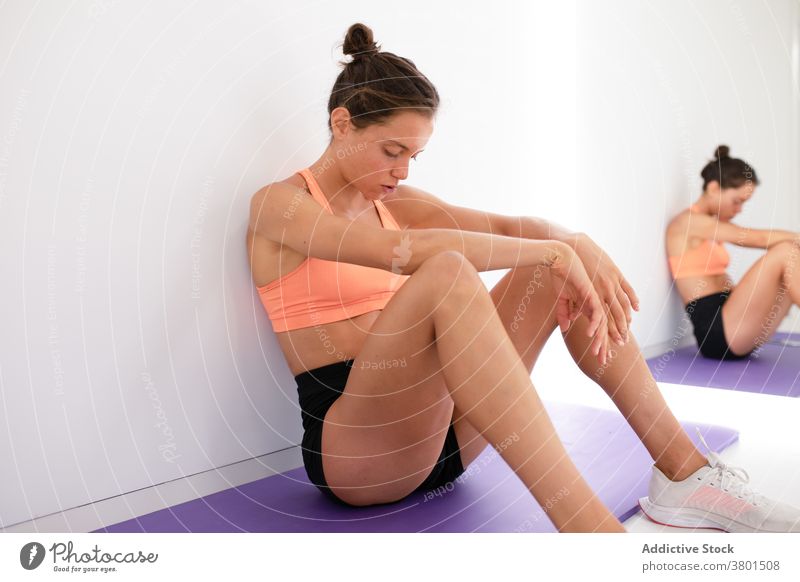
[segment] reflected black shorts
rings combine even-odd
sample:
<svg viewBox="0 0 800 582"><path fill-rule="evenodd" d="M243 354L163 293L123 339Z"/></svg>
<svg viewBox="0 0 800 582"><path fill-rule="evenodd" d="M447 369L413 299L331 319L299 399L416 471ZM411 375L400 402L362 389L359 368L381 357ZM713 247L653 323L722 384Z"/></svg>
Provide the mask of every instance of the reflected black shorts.
<svg viewBox="0 0 800 582"><path fill-rule="evenodd" d="M301 445L304 466L310 481L326 495L339 503L350 505L337 497L328 486L323 474L321 450L321 443L323 420L328 410L344 390L354 359L334 363L295 375L298 392L302 423L304 431ZM446 436L443 449L436 464L427 478L416 490L421 491L433 489L452 481L464 472L459 448L452 422Z"/></svg>
<svg viewBox="0 0 800 582"><path fill-rule="evenodd" d="M744 355L738 355L731 352L725 337L722 318L722 307L729 297L730 292L724 291L705 296L689 302L685 308L693 324L694 332L701 354L705 357L720 360L740 360L748 357L752 351Z"/></svg>

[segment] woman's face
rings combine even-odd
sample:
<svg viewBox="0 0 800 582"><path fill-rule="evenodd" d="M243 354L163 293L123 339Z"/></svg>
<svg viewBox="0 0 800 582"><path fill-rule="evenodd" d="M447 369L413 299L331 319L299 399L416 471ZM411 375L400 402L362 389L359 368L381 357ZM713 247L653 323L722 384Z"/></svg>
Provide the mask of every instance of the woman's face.
<svg viewBox="0 0 800 582"><path fill-rule="evenodd" d="M340 126L335 129L333 149L343 176L361 192L365 198L374 200L393 193L400 181L408 178L410 160L416 160L418 155L425 147L433 131L433 121L431 117L419 113L404 111L393 115L380 124L374 124L359 130L348 123L347 131L343 131ZM332 112L332 121L337 111Z"/></svg>
<svg viewBox="0 0 800 582"><path fill-rule="evenodd" d="M710 182L707 190L711 196L712 207L716 210L720 220L727 222L731 220L742 211L744 203L751 198L755 190L755 185L751 182L747 182L742 186L734 188L726 188L720 189L717 182Z"/></svg>

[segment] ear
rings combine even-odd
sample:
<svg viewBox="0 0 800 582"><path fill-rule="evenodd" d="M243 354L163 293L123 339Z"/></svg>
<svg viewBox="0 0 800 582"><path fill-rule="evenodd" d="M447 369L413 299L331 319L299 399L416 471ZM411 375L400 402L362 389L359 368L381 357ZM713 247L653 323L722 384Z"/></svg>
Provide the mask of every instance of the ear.
<svg viewBox="0 0 800 582"><path fill-rule="evenodd" d="M352 129L350 112L344 107L340 106L332 110L330 119L331 123L331 127L334 139L341 139L347 136Z"/></svg>
<svg viewBox="0 0 800 582"><path fill-rule="evenodd" d="M719 195L721 191L720 190L720 185L718 181L714 180L709 181L704 192L706 194L713 196Z"/></svg>

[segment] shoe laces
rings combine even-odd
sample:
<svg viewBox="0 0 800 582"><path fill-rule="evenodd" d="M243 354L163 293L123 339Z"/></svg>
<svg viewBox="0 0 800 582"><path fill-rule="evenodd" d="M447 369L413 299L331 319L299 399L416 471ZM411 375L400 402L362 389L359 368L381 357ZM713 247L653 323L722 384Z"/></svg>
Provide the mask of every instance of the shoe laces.
<svg viewBox="0 0 800 582"><path fill-rule="evenodd" d="M765 498L748 487L749 475L745 469L729 465L723 462L718 454L712 451L708 445L698 427L695 427L698 435L701 441L706 448L708 461L711 468L702 479L705 482L719 483L719 488L724 492L731 493L749 503L756 505Z"/></svg>

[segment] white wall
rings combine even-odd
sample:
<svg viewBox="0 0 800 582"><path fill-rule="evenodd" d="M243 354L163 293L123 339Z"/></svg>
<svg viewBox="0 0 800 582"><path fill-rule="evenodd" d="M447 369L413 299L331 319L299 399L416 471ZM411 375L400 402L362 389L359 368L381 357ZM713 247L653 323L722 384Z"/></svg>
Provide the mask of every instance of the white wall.
<svg viewBox="0 0 800 582"><path fill-rule="evenodd" d="M698 197L702 188L701 170L719 143L730 145L732 155L746 159L756 170L762 184L736 221L749 227L798 229L800 214L798 201L797 96L797 55L798 3L788 0L766 2L721 0L637 2L618 0L599 3L583 0L578 11L578 155L575 162L579 185L575 195L581 201L574 221L610 249L643 298L641 314L635 319L633 331L644 346L670 341L683 310L676 292L671 289L663 238L666 222ZM763 252L728 245L732 260L730 271L736 281Z"/></svg>
<svg viewBox="0 0 800 582"><path fill-rule="evenodd" d="M2 273L0 372L2 403L0 453L0 527L298 444L301 431L296 389L251 282L244 243L249 197L260 187L315 160L327 140L326 105L346 27L359 19L372 26L385 49L412 58L436 83L445 99L439 129L413 173L414 182L457 202L513 213L524 190L524 132L515 119L528 108L519 91L521 58L513 51L525 37L519 9L510 3L462 3L457 11L449 4L405 3L401 9L371 2L280 4L249 1L158 4L80 1L69 6L52 0L34 6L19 0L0 7L0 134L5 138L0 158Z"/></svg>
<svg viewBox="0 0 800 582"><path fill-rule="evenodd" d="M666 217L689 201L687 172L696 174L717 141L725 141L757 167L765 185L744 218L784 227L798 212L793 205L796 122L787 48L795 29L794 5L788 0L771 3L774 20L765 7L722 3L700 9L664 1L646 3L536 2L403 3L401 7L371 2L306 2L287 5L250 1L158 4L83 0L68 6L52 0L34 6L15 0L0 7L0 243L2 247L0 321L0 434L0 527L274 451L300 442L300 418L294 384L251 283L244 244L249 196L263 184L284 177L317 158L327 140L326 105L346 27L359 19L372 27L384 49L413 59L436 84L444 100L436 131L408 180L455 203L507 214L547 216L596 236L638 288L645 307L634 328L643 341L661 342L676 325L677 307L669 297L661 238ZM744 38L735 17L717 14L738 6L751 33ZM742 69L724 66L735 49L742 54ZM505 271L483 274L489 286Z"/></svg>

